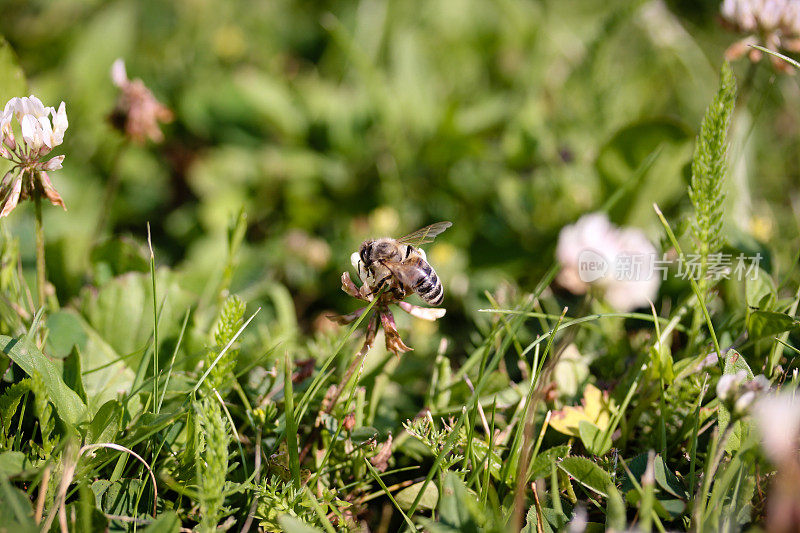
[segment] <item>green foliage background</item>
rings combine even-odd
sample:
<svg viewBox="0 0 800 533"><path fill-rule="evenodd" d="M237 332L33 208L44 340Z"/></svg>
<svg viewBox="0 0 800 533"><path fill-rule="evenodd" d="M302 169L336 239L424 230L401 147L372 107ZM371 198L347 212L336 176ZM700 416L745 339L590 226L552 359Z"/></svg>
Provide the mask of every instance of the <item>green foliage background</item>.
<svg viewBox="0 0 800 533"><path fill-rule="evenodd" d="M227 224L243 205L248 217L247 238L233 288L251 287L268 276L289 286L304 321L322 310L342 308L337 278L362 239L378 234L401 234L441 218L456 223L434 255L449 285L450 313L472 314L484 289L493 289L501 279L517 280L529 289L547 268L558 230L584 212L600 208L658 146L662 150L652 170L612 210L613 221L646 227L655 238L658 229L649 207L655 201L671 215L687 209L685 182L694 134L714 87L722 50L734 37L718 28L715 11L645 2L378 2L194 2L6 2L0 29L21 59L32 89L46 102L66 101L71 125L64 149L69 158L56 183L69 204L70 216L47 209L50 274L64 302L79 292L106 179L118 172L122 187L109 217L114 234L132 234L141 241L147 220L153 226L158 262L188 269L200 281L215 274ZM759 69L756 126L743 126L731 172L728 223L747 233L754 216L763 216L782 228L790 214L769 204L786 204L785 187L797 173L788 132L796 118L796 83ZM108 77L111 61L125 57L131 78L141 77L177 115L162 146L128 147L116 162L121 140L104 121L117 94ZM284 245L289 229L300 229L323 240L332 253L313 266ZM31 225L14 215L22 232Z"/></svg>
<svg viewBox="0 0 800 533"><path fill-rule="evenodd" d="M480 309L496 306L531 313L524 301L551 269L558 231L588 211L606 210L614 223L641 227L664 251L671 247L651 206L657 202L688 251L696 212L709 252L762 254L763 275L754 283L721 282L707 297L723 353L747 332L747 342L708 375L754 369L774 378L795 368L772 338L796 329L797 182L800 89L795 77L779 74L768 64L733 63L739 87L725 180L692 181L692 158L704 113L716 93L725 49L739 37L720 26L717 2L618 0L421 0L299 1L1 0L0 100L33 93L49 106L65 100L70 124L63 146L64 168L51 175L69 210L45 207L48 278L53 285L44 355L32 343L35 318L20 316L14 304L27 301L25 283L34 287L33 209L23 204L2 221L0 339L6 356L0 402L4 455L36 441L25 458L79 464L69 505L93 501L107 514L141 516L153 500L146 469L105 449L78 458L69 438L77 431L87 446L112 441L139 451L157 470L163 528L173 529L178 520L208 531L230 514L241 522L255 496L255 515L266 530L304 531L293 517L325 527L319 513L345 521L344 486L389 508L393 528L406 520L395 503L430 530L500 530L512 511L524 424L530 404L539 428L545 412L527 381L551 352L545 339L565 305L576 313L608 311L553 288L542 293L535 322L510 313L506 322ZM672 528L689 527L696 471L708 464L718 437L696 429L719 411L719 428L731 427L726 473L740 481L706 487L699 522L711 530L721 525L720 508L747 525L756 484L754 431L708 394L697 366L711 348L690 284L673 277L662 286L656 309L667 318L695 304L691 325L680 314L675 343L657 341L660 331L635 317L589 324L572 338L581 353L563 355L553 409L577 403L590 381L609 393L622 428L612 438L590 422L569 440L550 431L532 459L532 479L544 479L552 491L541 518L531 505L524 518L530 532L541 519L558 529L588 497L600 499L609 525L651 514ZM428 257L445 283L447 316L433 325L398 316L399 331L415 350L398 359L377 346L338 409L324 414L325 389L345 373L356 346L323 317L357 307L339 288L351 254L366 237L403 234L442 219L454 225L428 248ZM107 120L118 94L108 73L116 58L124 58L130 78L141 78L176 115L161 144L131 145ZM389 505L364 450L371 437L395 435L392 482L406 484ZM489 412L494 394L498 428L507 430L503 450L494 450L482 439L476 402ZM319 438L325 460L301 462L286 446L292 435L300 447ZM258 307L262 311L202 384L200 377ZM260 485L249 478L262 438L267 462ZM429 470L442 499L412 491ZM310 475L326 479L317 495L324 514L303 486ZM306 357L316 360L311 379L291 379ZM24 474L20 456L3 455L0 467ZM353 408L356 430L341 438L342 421ZM642 477L648 464L657 470L655 481L641 489ZM102 198L113 179L120 185L109 207ZM146 243L149 222L155 254L153 273ZM99 517L88 507L77 512L85 525ZM438 419L418 419L403 426L426 406ZM151 360L164 374L153 391ZM618 451L634 472L624 472L615 459ZM468 474L480 454L488 466ZM477 499L459 508L452 495ZM703 193L689 199L689 183Z"/></svg>

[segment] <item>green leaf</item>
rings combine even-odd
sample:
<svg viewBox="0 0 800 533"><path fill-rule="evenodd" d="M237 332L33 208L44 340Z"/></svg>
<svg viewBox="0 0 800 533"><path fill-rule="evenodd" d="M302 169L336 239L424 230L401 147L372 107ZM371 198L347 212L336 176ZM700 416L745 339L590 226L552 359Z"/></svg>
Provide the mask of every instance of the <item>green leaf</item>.
<svg viewBox="0 0 800 533"><path fill-rule="evenodd" d="M130 354L143 349L147 344L153 332L153 323L152 280L149 274L134 272L115 278L98 289L87 289L82 292L79 307L87 322L108 345L119 355ZM163 268L156 273L156 282L159 289L159 338L163 339L177 334L188 302L188 296L179 288L177 275ZM133 368L138 366L138 358L126 361L127 365ZM85 368L95 368L87 364Z"/></svg>
<svg viewBox="0 0 800 533"><path fill-rule="evenodd" d="M686 491L677 477L667 466L660 454L656 454L654 461L655 478L657 485L670 494L678 498L685 499L689 498Z"/></svg>
<svg viewBox="0 0 800 533"><path fill-rule="evenodd" d="M741 370L745 371L747 380L753 380L754 375L744 357L735 350L731 349L725 354L725 362L723 374L735 374Z"/></svg>
<svg viewBox="0 0 800 533"><path fill-rule="evenodd" d="M453 528L463 533L478 532L478 524L483 522L481 508L475 496L469 492L461 479L454 472L448 472L445 477L443 494L439 506L440 520L442 524Z"/></svg>
<svg viewBox="0 0 800 533"><path fill-rule="evenodd" d="M672 498L667 498L663 499L657 499L653 501L653 509L659 517L669 520L675 519L681 515L686 508L686 504L683 500ZM625 500L630 507L636 507L640 505L642 500L641 494L636 490L629 490L626 494Z"/></svg>
<svg viewBox="0 0 800 533"><path fill-rule="evenodd" d="M788 331L792 330L800 326L800 322L786 314L782 313L768 311L756 310L751 313L748 322L748 329L750 340L757 340L766 337L770 337Z"/></svg>
<svg viewBox="0 0 800 533"><path fill-rule="evenodd" d="M551 465L555 464L568 456L570 451L570 446L566 445L555 446L539 453L532 464L529 481L533 481L550 475Z"/></svg>
<svg viewBox="0 0 800 533"><path fill-rule="evenodd" d="M612 482L609 474L596 464L587 458L576 456L571 456L563 459L557 466L585 487L603 496L607 496L606 487Z"/></svg>
<svg viewBox="0 0 800 533"><path fill-rule="evenodd" d="M424 483L425 482L421 481L403 489L396 494L395 498L399 505L405 510L410 509ZM439 498L438 489L434 483L428 483L423 493L417 508L422 509L431 510L435 509Z"/></svg>
<svg viewBox="0 0 800 533"><path fill-rule="evenodd" d="M91 487L100 508L104 513L125 516L138 516L137 504L139 501L139 493L144 482L139 479L122 479L114 482L107 480L98 480L93 483Z"/></svg>
<svg viewBox="0 0 800 533"><path fill-rule="evenodd" d="M0 476L0 509L2 509L2 513L0 513L0 531L12 531L15 533L34 533L39 531L39 529L34 521L34 512L32 504L25 493L11 485L4 476Z"/></svg>
<svg viewBox="0 0 800 533"><path fill-rule="evenodd" d="M46 326L49 331L47 342L47 353L55 358L62 359L68 356L76 345L82 350L86 348L87 336L80 320L74 313L62 311L59 311L51 314L47 317Z"/></svg>
<svg viewBox="0 0 800 533"><path fill-rule="evenodd" d="M656 454L654 458L654 467L655 479L658 487L673 496L684 499L688 497L685 490L680 481L675 475L667 466L660 454ZM645 453L636 456L627 463L629 469L634 476L637 482L642 486L642 477L646 469L648 455ZM627 474L623 477L620 489L624 493L634 489L634 486Z"/></svg>
<svg viewBox="0 0 800 533"><path fill-rule="evenodd" d="M563 511L554 509L549 507L542 507L541 510L543 520L541 526L543 533L552 533L563 529L563 525L569 522L569 517L564 514ZM526 515L526 524L520 533L538 533L538 518L535 506L531 506Z"/></svg>
<svg viewBox="0 0 800 533"><path fill-rule="evenodd" d="M174 511L168 511L161 514L149 525L144 530L145 533L175 533L180 531L181 523L179 518Z"/></svg>
<svg viewBox="0 0 800 533"><path fill-rule="evenodd" d="M65 382L68 387L77 393L81 400L86 404L87 398L82 377L80 351L76 345L64 360L63 373Z"/></svg>
<svg viewBox="0 0 800 533"><path fill-rule="evenodd" d="M6 102L13 97L21 97L28 94L27 87L27 83L23 71L19 65L14 52L11 47L5 39L0 36L0 106L5 106Z"/></svg>
<svg viewBox="0 0 800 533"><path fill-rule="evenodd" d="M735 374L741 370L745 371L747 380L751 380L755 377L752 371L743 356L736 351L732 349L726 353L723 374L727 375L731 374ZM725 446L726 451L731 452L739 449L741 445L747 438L753 426L753 421L749 419L746 421L740 420L736 422L736 426L731 433ZM720 435L725 431L731 419L731 414L724 404L720 403L717 415Z"/></svg>
<svg viewBox="0 0 800 533"><path fill-rule="evenodd" d="M2 422L2 436L7 437L12 423L12 418L18 407L24 394L30 391L30 386L31 382L30 378L26 378L8 387L0 397L0 422Z"/></svg>
<svg viewBox="0 0 800 533"><path fill-rule="evenodd" d="M307 524L295 517L287 514L278 517L278 521L282 529L286 533L323 533L322 530Z"/></svg>
<svg viewBox="0 0 800 533"><path fill-rule="evenodd" d="M604 455L611 447L611 438L609 433L603 439L604 432L595 425L590 422L584 420L579 422L579 432L581 440L584 445L589 452L595 455Z"/></svg>
<svg viewBox="0 0 800 533"><path fill-rule="evenodd" d="M365 426L356 428L351 432L350 437L356 447L358 447L376 438L378 434L378 430L376 428Z"/></svg>
<svg viewBox="0 0 800 533"><path fill-rule="evenodd" d="M611 483L606 486L607 497L606 512L606 528L610 530L621 531L626 530L626 514L624 502L620 493L612 482Z"/></svg>
<svg viewBox="0 0 800 533"><path fill-rule="evenodd" d="M88 444L94 444L104 442L113 442L115 436L119 430L119 424L122 413L122 406L118 400L109 400L97 411L89 425L86 439Z"/></svg>
<svg viewBox="0 0 800 533"><path fill-rule="evenodd" d="M87 419L87 407L81 400L77 393L68 387L61 377L61 373L50 360L45 357L36 347L23 338L16 339L2 335L0 339L0 349L7 355L24 371L32 377L36 371L40 375L47 390L47 393L59 416L66 423L74 427Z"/></svg>
<svg viewBox="0 0 800 533"><path fill-rule="evenodd" d="M24 471L26 466L27 458L25 454L19 451L7 451L0 453L0 477L8 477L16 475Z"/></svg>
<svg viewBox="0 0 800 533"><path fill-rule="evenodd" d="M535 505L531 505L528 510L526 514L526 522L523 528L520 533L537 533L537 528L536 526L538 522L537 511Z"/></svg>
<svg viewBox="0 0 800 533"><path fill-rule="evenodd" d="M119 391L128 392L135 381L135 369L149 365L151 360L142 361L143 354L152 342L153 321L152 280L148 274L134 272L113 279L98 289L84 289L79 300L80 319L88 338L86 349L82 351L82 366L84 370L84 381L90 410L94 411L107 401L118 397ZM178 276L166 269L159 269L156 275L159 297L159 342L176 337L179 333L183 315L189 304L189 296L179 287Z"/></svg>
<svg viewBox="0 0 800 533"><path fill-rule="evenodd" d="M502 460L495 447L492 451L491 456L488 457L488 466L490 474L495 478L499 480L502 467ZM482 461L486 458L489 450L489 446L485 441L475 438L477 439L473 439L472 446L477 460Z"/></svg>

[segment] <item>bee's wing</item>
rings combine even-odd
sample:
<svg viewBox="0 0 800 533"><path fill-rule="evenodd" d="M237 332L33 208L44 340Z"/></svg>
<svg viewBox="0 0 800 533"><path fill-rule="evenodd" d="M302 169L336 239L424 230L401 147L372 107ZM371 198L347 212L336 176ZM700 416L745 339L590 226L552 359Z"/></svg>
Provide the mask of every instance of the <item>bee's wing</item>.
<svg viewBox="0 0 800 533"><path fill-rule="evenodd" d="M448 221L443 221L422 228L416 231L397 239L401 244L409 244L415 247L432 242L437 235L443 232L453 224Z"/></svg>
<svg viewBox="0 0 800 533"><path fill-rule="evenodd" d="M419 267L415 265L400 262L390 261L381 261L382 264L401 282L401 284L413 291L414 286L420 277L424 276L424 272Z"/></svg>

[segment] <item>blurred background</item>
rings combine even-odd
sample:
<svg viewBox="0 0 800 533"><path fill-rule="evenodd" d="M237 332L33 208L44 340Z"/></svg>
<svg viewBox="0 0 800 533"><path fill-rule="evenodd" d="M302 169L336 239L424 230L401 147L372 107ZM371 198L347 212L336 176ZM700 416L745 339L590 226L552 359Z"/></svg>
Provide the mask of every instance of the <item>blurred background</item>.
<svg viewBox="0 0 800 533"><path fill-rule="evenodd" d="M29 90L49 106L65 100L70 124L61 152L68 158L53 178L70 211L45 207L48 272L62 306L80 297L88 281L95 285L127 270L147 271L146 222L151 223L157 263L178 271L182 290L201 295L211 281L223 276L229 229L242 209L247 225L230 289L287 327L309 334L327 329L323 314L351 312L358 304L341 292L339 278L362 239L385 235L398 236L441 219L455 224L428 249L428 257L445 282L447 319L413 328L410 343L421 357L439 345L430 328L466 341L487 316L477 310L489 306L483 292L489 290L503 303L519 290L531 290L551 265L559 229L582 214L609 207L612 222L642 227L657 245L662 232L651 206L656 201L678 228L691 208L686 192L694 140L702 115L715 91L725 49L741 37L721 24L718 1L586 0L577 1L369 0L335 2L216 0L1 1L0 29L27 75ZM765 253L778 277L792 265L798 178L797 122L800 97L796 76L777 73L767 60L753 66L743 58L733 65L742 91L733 129L726 227L731 247ZM108 73L116 58L124 58L130 79L140 78L174 114L161 143L128 143L108 119L119 93ZM14 211L7 228L19 237L25 267L33 271L32 208ZM104 197L112 179L118 188L106 213ZM777 251L768 247L775 235L785 244ZM681 289L665 285L662 296Z"/></svg>

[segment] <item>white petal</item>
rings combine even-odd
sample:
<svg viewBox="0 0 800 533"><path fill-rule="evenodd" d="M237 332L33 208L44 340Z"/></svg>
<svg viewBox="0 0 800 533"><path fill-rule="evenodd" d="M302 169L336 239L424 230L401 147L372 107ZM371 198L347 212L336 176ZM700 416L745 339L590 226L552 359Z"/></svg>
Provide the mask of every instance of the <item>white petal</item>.
<svg viewBox="0 0 800 533"><path fill-rule="evenodd" d="M10 112L6 113L5 110L3 114L0 118L0 134L5 135L7 131L11 131L11 120L14 114Z"/></svg>
<svg viewBox="0 0 800 533"><path fill-rule="evenodd" d="M65 157L64 155L60 155L50 159L44 166L43 169L49 171L58 170L62 168L62 164Z"/></svg>
<svg viewBox="0 0 800 533"><path fill-rule="evenodd" d="M47 115L47 111L45 107L41 101L34 95L30 95L29 97L22 99L24 103L23 105L26 114L33 114L37 118Z"/></svg>
<svg viewBox="0 0 800 533"><path fill-rule="evenodd" d="M20 105L20 98L16 97L12 97L5 105L3 114L10 116L14 114Z"/></svg>
<svg viewBox="0 0 800 533"><path fill-rule="evenodd" d="M46 117L39 117L38 121L41 128L41 134L42 142L49 148L53 148L53 133L51 125L49 118L45 116Z"/></svg>
<svg viewBox="0 0 800 533"><path fill-rule="evenodd" d="M350 260L354 270L358 273L360 271L359 266L360 261L360 257L358 252L353 252L351 255Z"/></svg>
<svg viewBox="0 0 800 533"><path fill-rule="evenodd" d="M21 123L22 117L26 114L25 111L27 104L27 97L15 97L8 102L6 106L6 110L11 113L16 117L17 121Z"/></svg>
<svg viewBox="0 0 800 533"><path fill-rule="evenodd" d="M32 149L37 150L43 145L42 135L40 123L38 121L33 115L25 114L20 122L23 139L27 146Z"/></svg>
<svg viewBox="0 0 800 533"><path fill-rule="evenodd" d="M749 408L756 398L756 393L753 391L746 391L737 399L734 405L734 411L738 413L745 413Z"/></svg>
<svg viewBox="0 0 800 533"><path fill-rule="evenodd" d="M62 143L63 141L64 134L68 127L68 121L65 108L65 104L62 100L57 112L53 114L52 124L53 123L54 146Z"/></svg>
<svg viewBox="0 0 800 533"><path fill-rule="evenodd" d="M112 63L111 72L111 77L112 81L117 87L121 87L129 81L127 76L125 64L123 58L119 58Z"/></svg>

